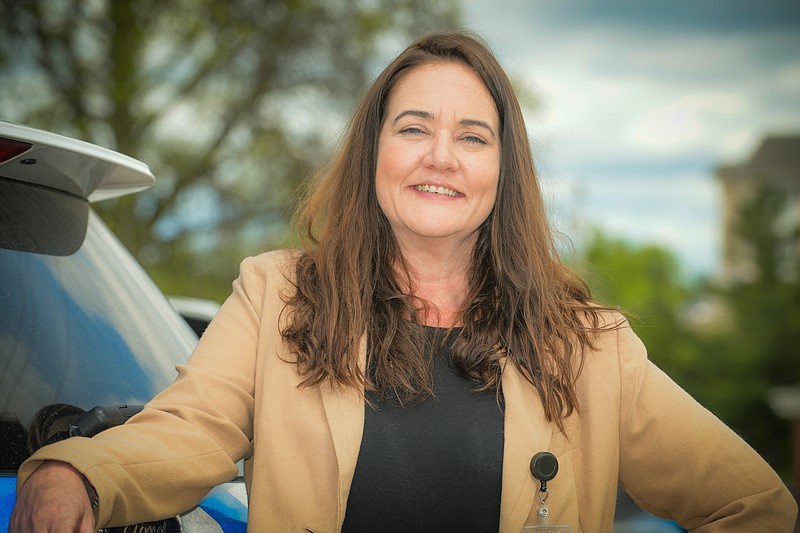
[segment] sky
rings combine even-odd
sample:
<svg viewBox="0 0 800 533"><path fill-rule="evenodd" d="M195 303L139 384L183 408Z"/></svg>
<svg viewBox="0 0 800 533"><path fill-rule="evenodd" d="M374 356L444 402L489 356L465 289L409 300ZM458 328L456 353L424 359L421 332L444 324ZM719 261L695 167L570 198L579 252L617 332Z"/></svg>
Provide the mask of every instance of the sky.
<svg viewBox="0 0 800 533"><path fill-rule="evenodd" d="M721 249L721 191L713 173L718 166L745 163L766 134L800 134L800 0L674 0L670 2L563 0L463 0L464 25L486 40L519 87L533 96L535 103L525 115L540 176L555 227L580 244L593 227L635 243L654 243L674 251L686 276L713 276L719 265Z"/></svg>

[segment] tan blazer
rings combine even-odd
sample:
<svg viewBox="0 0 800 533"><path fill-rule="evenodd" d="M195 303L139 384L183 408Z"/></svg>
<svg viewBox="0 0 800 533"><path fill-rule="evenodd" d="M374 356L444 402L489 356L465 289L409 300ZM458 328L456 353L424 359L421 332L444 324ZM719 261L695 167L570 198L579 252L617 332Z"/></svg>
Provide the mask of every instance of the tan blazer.
<svg viewBox="0 0 800 533"><path fill-rule="evenodd" d="M283 303L278 295L290 289L283 274L292 275L293 256L286 252L275 252L244 260L232 294L203 337L187 365L178 366L178 379L126 425L105 432L92 439L71 439L40 450L20 469L20 485L43 459L65 460L84 473L99 493L98 524L123 524L175 515L195 505L210 488L235 476L235 462L245 456L249 504L249 532L334 532L340 530L363 431L364 403L358 391L328 387L298 388L300 378L280 334ZM567 419L565 434L546 421L537 392L511 364L503 368L502 385L506 404L500 532L518 533L526 523L534 524L537 486L528 469L531 456L547 449L558 457L560 469L550 488L551 523L572 525L574 532L611 532L618 482L645 508L658 515L674 518L686 528L704 532L792 531L797 506L781 480L753 450L647 360L644 346L627 326L599 335L596 351L586 354L585 365L577 383L581 410Z"/></svg>

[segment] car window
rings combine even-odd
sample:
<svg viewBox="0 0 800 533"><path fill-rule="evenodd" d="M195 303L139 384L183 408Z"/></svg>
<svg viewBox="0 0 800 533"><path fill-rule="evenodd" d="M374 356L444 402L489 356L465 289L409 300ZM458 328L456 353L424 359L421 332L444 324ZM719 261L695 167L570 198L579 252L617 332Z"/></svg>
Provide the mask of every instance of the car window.
<svg viewBox="0 0 800 533"><path fill-rule="evenodd" d="M175 364L185 361L196 341L196 337L141 268L88 205L84 203L85 229L64 228L65 223L80 223L74 198L46 189L20 184L13 189L4 188L0 205L0 228L17 227L17 234L46 243L46 230L73 238L76 232L84 233L75 251L65 256L61 246L32 245L28 242L0 249L0 456L0 470L13 468L18 459L11 444L30 434L32 424L42 418L41 413L70 412L64 405L86 410L98 405L144 403L175 378ZM27 197L15 204L39 211L22 220L12 218L20 211L6 208L22 195ZM58 253L50 256L48 249Z"/></svg>

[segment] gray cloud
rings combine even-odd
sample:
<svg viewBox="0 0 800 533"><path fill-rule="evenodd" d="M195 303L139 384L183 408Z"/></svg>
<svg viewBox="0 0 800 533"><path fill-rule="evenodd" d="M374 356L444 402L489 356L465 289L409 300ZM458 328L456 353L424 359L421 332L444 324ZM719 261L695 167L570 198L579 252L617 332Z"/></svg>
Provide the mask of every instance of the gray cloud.
<svg viewBox="0 0 800 533"><path fill-rule="evenodd" d="M485 37L509 70L536 94L542 104L527 117L535 152L558 219L582 217L581 225L594 224L637 241L649 240L670 246L693 271L711 273L718 257L718 193L712 171L718 164L740 162L748 157L763 135L775 132L800 132L800 14L800 1L684 0L667 3L646 2L554 0L503 0L491 3L466 0L467 25Z"/></svg>

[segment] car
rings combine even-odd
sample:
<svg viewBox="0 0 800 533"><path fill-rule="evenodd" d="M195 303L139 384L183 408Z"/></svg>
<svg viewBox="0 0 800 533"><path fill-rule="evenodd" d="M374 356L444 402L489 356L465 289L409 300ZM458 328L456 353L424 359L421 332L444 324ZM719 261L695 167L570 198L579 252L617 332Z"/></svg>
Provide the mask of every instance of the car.
<svg viewBox="0 0 800 533"><path fill-rule="evenodd" d="M189 296L181 296L171 295L168 299L177 312L183 317L199 338L202 335L220 308L220 304L213 300Z"/></svg>
<svg viewBox="0 0 800 533"><path fill-rule="evenodd" d="M99 431L126 418L176 378L175 365L185 362L199 338L95 211L91 203L137 193L156 183L148 165L116 152L81 141L0 120L0 348L0 532L5 532L15 500L16 475L21 462L40 446L58 439ZM191 513L170 520L186 531L245 532L248 501L242 476L215 488Z"/></svg>

